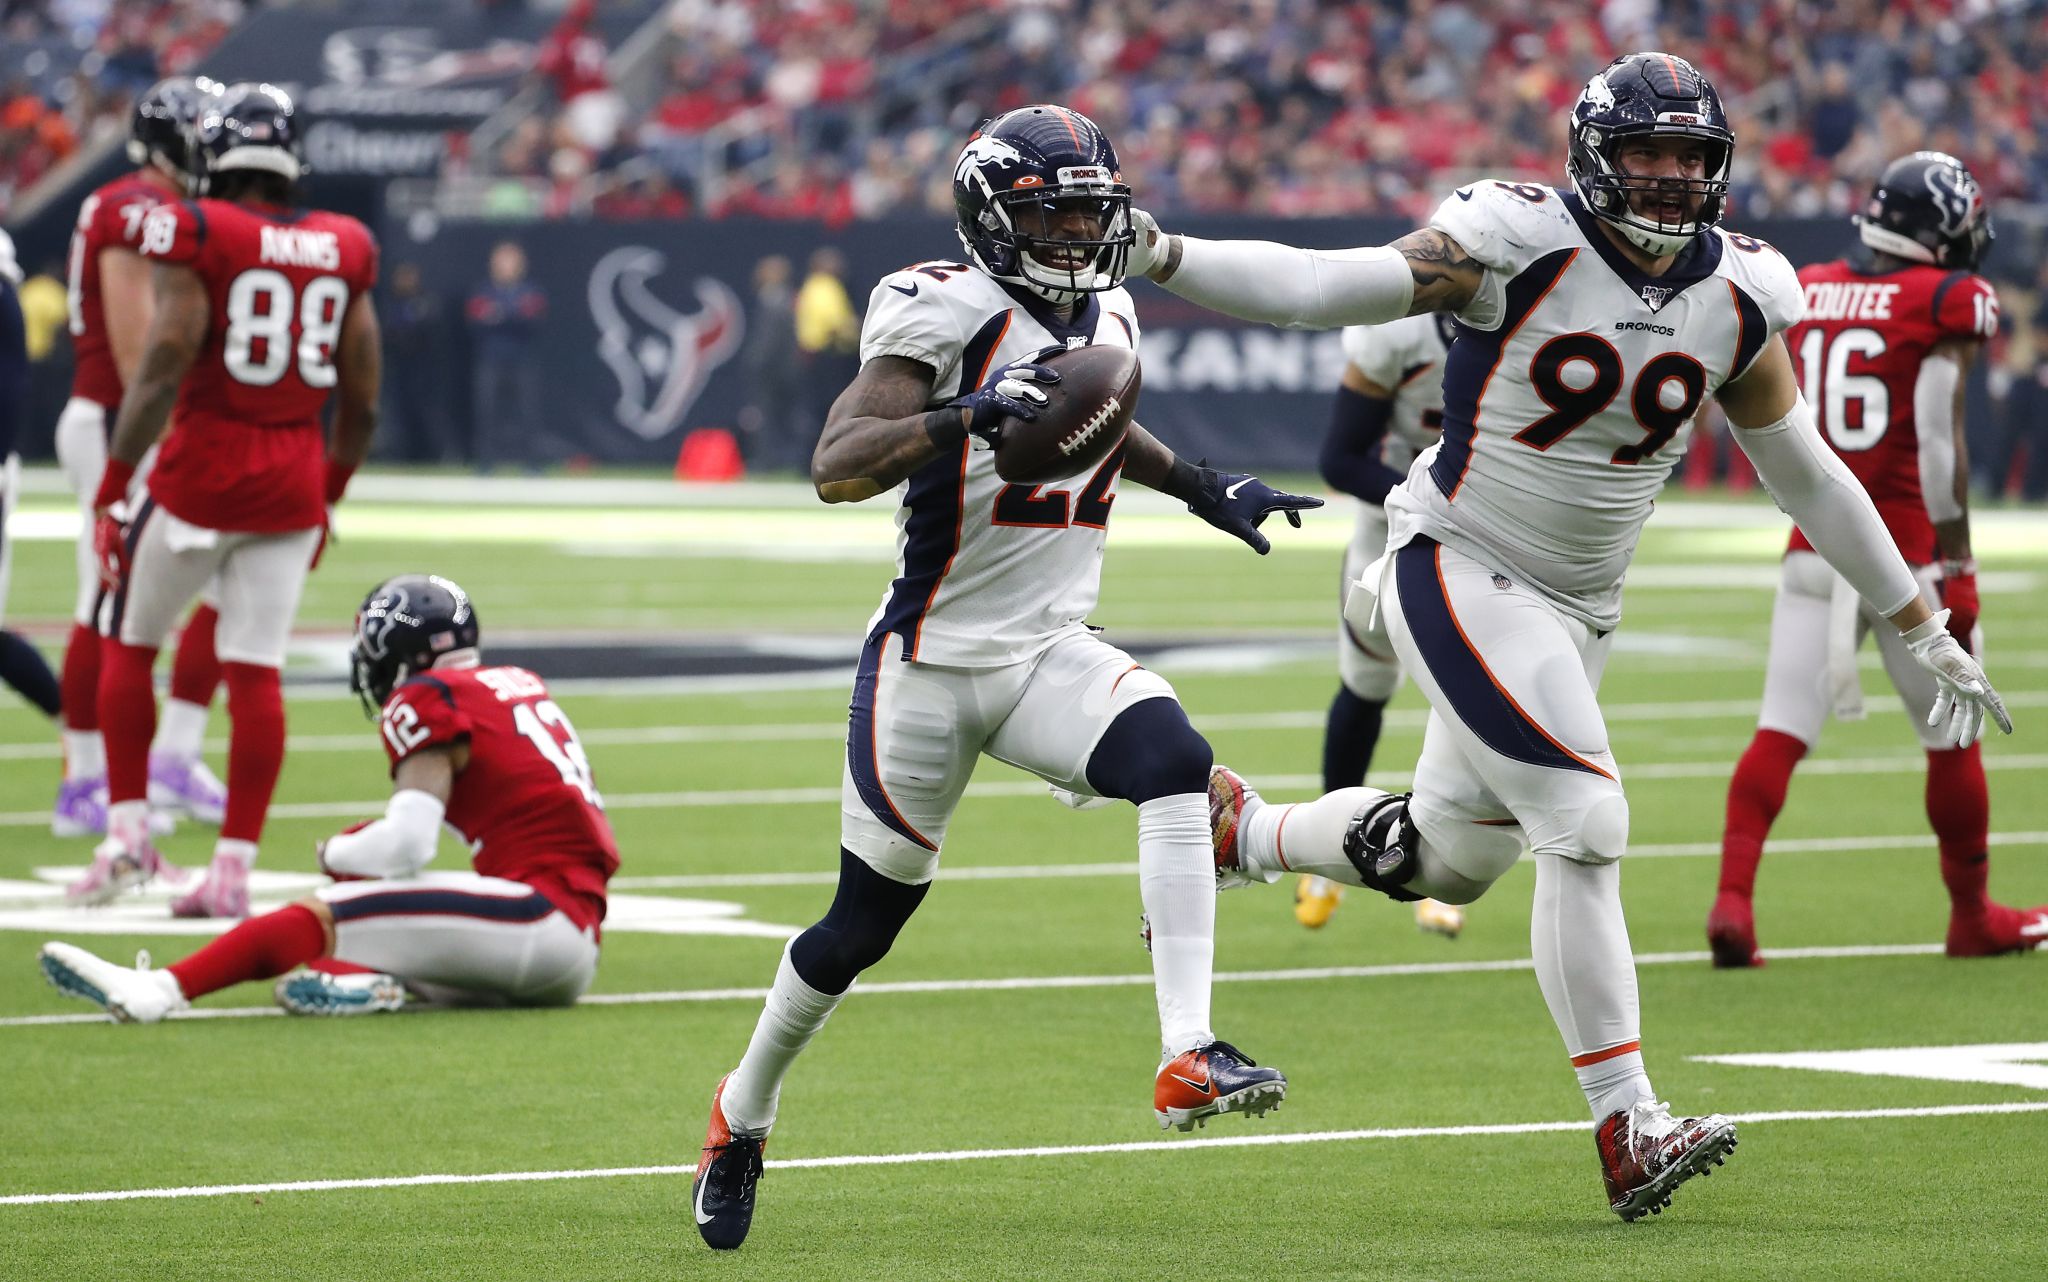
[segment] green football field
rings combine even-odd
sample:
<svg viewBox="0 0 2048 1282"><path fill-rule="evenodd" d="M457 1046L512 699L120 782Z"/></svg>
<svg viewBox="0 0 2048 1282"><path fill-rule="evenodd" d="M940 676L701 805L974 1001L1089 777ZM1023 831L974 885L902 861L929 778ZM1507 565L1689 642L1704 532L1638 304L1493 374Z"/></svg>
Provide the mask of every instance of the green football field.
<svg viewBox="0 0 2048 1282"><path fill-rule="evenodd" d="M1529 969L1527 864L1481 899L1457 941L1418 933L1404 908L1355 892L1320 933L1296 925L1285 885L1226 894L1219 907L1215 1027L1292 1083L1279 1112L1163 1138L1149 1110L1157 1031L1126 808L1073 814L1018 772L985 763L952 829L938 885L892 955L860 984L789 1080L751 1239L735 1256L699 1244L687 1197L711 1088L742 1052L785 935L823 912L834 877L846 675L555 684L590 753L624 853L598 984L574 1011L419 1013L327 1022L275 1017L267 985L224 991L159 1027L119 1027L42 984L33 955L46 937L167 962L196 946L148 895L94 914L65 910L54 889L90 850L47 835L58 760L41 718L0 694L0 1279L1273 1278L1980 1278L2036 1276L2048 1244L2048 956L1954 963L1939 955L1947 911L1922 810L1923 756L1867 652L1868 721L1835 727L1796 780L1759 887L1765 970L1714 973L1703 950L1726 779L1752 728L1782 525L1766 506L1670 501L1651 522L1604 695L1634 814L1625 883L1653 1082L1676 1110L1741 1116L1741 1149L1659 1218L1625 1226L1606 1210L1584 1104ZM500 640L724 640L846 662L888 575L890 524L880 505L828 511L792 492L750 491L726 506L416 501L370 485L307 593L294 672L333 676L349 612L371 582L402 569L435 569L461 579ZM1130 494L1119 506L1098 621L1117 639L1185 642L1153 658L1227 761L1280 800L1314 794L1344 515L1324 512L1262 560L1167 506ZM1994 894L2009 903L2047 902L2048 517L1994 511L1979 518L1991 667L2020 728L1991 747ZM382 808L384 761L362 712L330 683L295 691L287 766L264 845L259 899L280 903L311 886L313 841ZM7 617L55 646L71 593L62 501L30 503ZM1374 782L1402 787L1419 745L1422 701L1407 689L1379 749ZM164 846L176 863L203 863L211 834L187 823ZM222 768L226 717L217 712L208 755Z"/></svg>

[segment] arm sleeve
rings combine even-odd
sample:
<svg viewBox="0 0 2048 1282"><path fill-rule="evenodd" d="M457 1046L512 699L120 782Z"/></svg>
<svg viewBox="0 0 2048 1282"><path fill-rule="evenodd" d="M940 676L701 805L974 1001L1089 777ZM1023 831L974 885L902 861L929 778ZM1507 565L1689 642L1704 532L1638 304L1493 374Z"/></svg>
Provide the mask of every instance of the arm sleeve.
<svg viewBox="0 0 2048 1282"><path fill-rule="evenodd" d="M1404 480L1404 475L1383 462L1379 448L1392 417L1393 401L1365 395L1350 387L1339 387L1319 461L1321 476L1332 488L1373 504L1383 503L1389 491Z"/></svg>
<svg viewBox="0 0 2048 1282"><path fill-rule="evenodd" d="M1820 439L1812 410L1800 396L1785 419L1758 429L1735 428L1733 433L1780 509L1791 516L1818 552L1880 615L1891 616L1920 595L1918 585L1862 486L1834 452Z"/></svg>
<svg viewBox="0 0 2048 1282"><path fill-rule="evenodd" d="M323 850L322 865L330 874L382 878L414 876L434 858L445 809L442 801L428 793L413 789L395 791L383 817L355 830L330 837Z"/></svg>
<svg viewBox="0 0 2048 1282"><path fill-rule="evenodd" d="M1954 395L1962 373L1954 358L1935 353L1924 358L1914 387L1913 406L1917 439L1918 467L1923 499L1929 518L1937 524L1959 519L1966 514L1955 493L1957 462L1955 446Z"/></svg>
<svg viewBox="0 0 2048 1282"><path fill-rule="evenodd" d="M1181 265L1162 286L1170 292L1222 314L1288 328L1325 329L1348 325L1385 323L1406 315L1413 298L1414 280L1403 254L1387 246L1333 251L1312 251L1265 241L1213 241L1183 236Z"/></svg>

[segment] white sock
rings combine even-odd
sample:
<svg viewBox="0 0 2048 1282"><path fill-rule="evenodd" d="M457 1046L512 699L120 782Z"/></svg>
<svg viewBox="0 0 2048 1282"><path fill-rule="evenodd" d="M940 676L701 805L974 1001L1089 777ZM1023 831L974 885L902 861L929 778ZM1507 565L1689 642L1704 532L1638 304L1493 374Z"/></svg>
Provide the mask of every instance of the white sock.
<svg viewBox="0 0 2048 1282"><path fill-rule="evenodd" d="M107 771L104 744L101 734L97 729L84 731L65 729L61 734L64 756L64 778L68 781L103 778Z"/></svg>
<svg viewBox="0 0 2048 1282"><path fill-rule="evenodd" d="M111 838L117 839L132 850L138 848L149 839L150 808L146 800L131 800L111 804L108 808L108 833Z"/></svg>
<svg viewBox="0 0 2048 1282"><path fill-rule="evenodd" d="M1641 1026L1635 967L1623 913L1619 863L1589 864L1552 854L1537 853L1531 929L1532 953L1541 990L1571 1057L1596 1122L1652 1092L1640 1055Z"/></svg>
<svg viewBox="0 0 2048 1282"><path fill-rule="evenodd" d="M1210 1024L1215 922L1215 865L1207 814L1207 793L1185 793L1139 803L1138 839L1141 900L1151 928L1151 949L1163 1047L1169 1057L1215 1040Z"/></svg>
<svg viewBox="0 0 2048 1282"><path fill-rule="evenodd" d="M741 1063L727 1081L720 1101L728 1123L735 1130L765 1134L775 1121L782 1083L795 1059L824 1024L845 994L829 995L814 990L797 975L786 946L764 1008Z"/></svg>
<svg viewBox="0 0 2048 1282"><path fill-rule="evenodd" d="M167 699L163 706L151 752L183 762L189 762L199 757L209 714L207 706L176 699Z"/></svg>
<svg viewBox="0 0 2048 1282"><path fill-rule="evenodd" d="M1389 794L1380 789L1357 787L1340 789L1307 803L1248 805L1241 820L1239 840L1240 859L1249 870L1268 873L1297 872L1318 875L1350 886L1363 884L1355 868L1343 852L1343 838L1352 820L1366 805Z"/></svg>
<svg viewBox="0 0 2048 1282"><path fill-rule="evenodd" d="M213 858L217 860L230 860L240 863L245 871L252 867L257 858L258 848L257 843L240 839L219 838L216 842Z"/></svg>

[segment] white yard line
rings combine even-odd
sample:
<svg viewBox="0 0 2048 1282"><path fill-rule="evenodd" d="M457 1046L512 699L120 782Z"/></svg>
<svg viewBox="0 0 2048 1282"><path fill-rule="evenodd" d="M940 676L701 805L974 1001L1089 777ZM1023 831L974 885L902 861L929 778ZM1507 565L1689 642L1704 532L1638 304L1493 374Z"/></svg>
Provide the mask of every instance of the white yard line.
<svg viewBox="0 0 2048 1282"><path fill-rule="evenodd" d="M1217 972L1216 983L1277 983L1522 971L1534 968L1531 958ZM1154 979L1150 973L1112 975L1027 976L995 978L858 983L851 992L865 996L1000 991L1028 991L1152 986ZM769 989L749 987L585 995L578 1005L667 1004L764 1000ZM1763 950L1767 958L1775 961L1939 955L1942 944L1917 944L1807 947ZM81 1013L0 1017L0 1028L108 1023L104 1014ZM277 1007L199 1007L171 1016L177 1020L260 1018L282 1015ZM1696 965L1712 960L1707 951L1638 954L1634 961L1639 966Z"/></svg>
<svg viewBox="0 0 2048 1282"><path fill-rule="evenodd" d="M1238 1134L1100 1144L838 1155L767 1160L768 1169L794 1170L1168 1152L1408 1139L1433 1139L1583 1133L1590 1127L1584 1119L1545 1122L1372 1128L1328 1131ZM213 1197L422 1187L427 1186L549 1182L636 1177L673 1177L694 1174L693 1164L330 1179L2 1195L0 1205L20 1206L141 1200L177 1200ZM1838 1122L2020 1114L2048 1111L2048 1101L2011 1102L1866 1109L1762 1112L1732 1115L1736 1123Z"/></svg>

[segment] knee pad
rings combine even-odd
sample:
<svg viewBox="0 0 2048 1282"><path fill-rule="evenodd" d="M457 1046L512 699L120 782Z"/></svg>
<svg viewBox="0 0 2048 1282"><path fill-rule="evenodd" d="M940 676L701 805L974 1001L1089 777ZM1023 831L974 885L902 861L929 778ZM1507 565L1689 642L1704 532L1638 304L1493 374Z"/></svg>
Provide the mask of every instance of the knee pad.
<svg viewBox="0 0 2048 1282"><path fill-rule="evenodd" d="M1131 706L1118 715L1097 744L1086 769L1087 780L1098 795L1139 803L1177 794L1206 791L1214 754L1206 740L1193 728L1176 699L1153 697Z"/></svg>
<svg viewBox="0 0 2048 1282"><path fill-rule="evenodd" d="M1579 826L1579 849L1567 856L1588 864L1608 864L1618 860L1626 853L1629 831L1629 811L1625 797L1617 791L1591 804L1581 816Z"/></svg>

